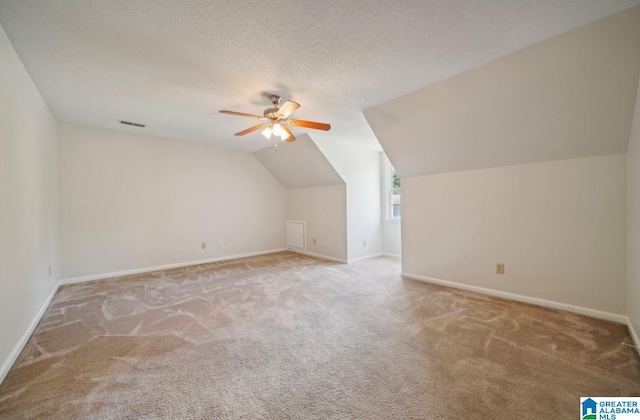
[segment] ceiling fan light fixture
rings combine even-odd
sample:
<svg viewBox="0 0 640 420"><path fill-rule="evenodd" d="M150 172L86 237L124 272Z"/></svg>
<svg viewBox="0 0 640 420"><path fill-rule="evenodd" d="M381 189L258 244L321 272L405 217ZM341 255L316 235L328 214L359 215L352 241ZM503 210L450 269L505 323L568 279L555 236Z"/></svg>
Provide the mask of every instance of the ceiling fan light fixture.
<svg viewBox="0 0 640 420"><path fill-rule="evenodd" d="M270 127L267 127L260 133L268 139L270 139L271 138L272 130Z"/></svg>
<svg viewBox="0 0 640 420"><path fill-rule="evenodd" d="M290 137L290 134L284 130L282 130L282 133L280 135L281 141L284 141Z"/></svg>
<svg viewBox="0 0 640 420"><path fill-rule="evenodd" d="M272 127L272 133L276 136L277 136L281 137L285 132L281 125L278 123L274 123Z"/></svg>

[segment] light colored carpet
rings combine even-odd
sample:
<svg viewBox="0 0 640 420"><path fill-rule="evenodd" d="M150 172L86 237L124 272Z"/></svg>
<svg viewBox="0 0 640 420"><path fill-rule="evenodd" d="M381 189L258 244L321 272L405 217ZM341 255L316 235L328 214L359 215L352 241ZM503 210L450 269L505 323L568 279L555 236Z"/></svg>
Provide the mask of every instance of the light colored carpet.
<svg viewBox="0 0 640 420"><path fill-rule="evenodd" d="M0 389L0 418L181 419L567 419L579 416L579 396L640 395L640 359L633 349L620 343L631 342L624 326L567 313L402 279L398 260L381 258L352 265L335 264L288 252L62 287Z"/></svg>

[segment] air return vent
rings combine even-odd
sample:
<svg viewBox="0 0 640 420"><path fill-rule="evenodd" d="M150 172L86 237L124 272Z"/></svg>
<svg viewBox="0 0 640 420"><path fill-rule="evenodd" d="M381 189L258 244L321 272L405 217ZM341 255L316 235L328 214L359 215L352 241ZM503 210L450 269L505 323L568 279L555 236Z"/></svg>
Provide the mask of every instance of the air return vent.
<svg viewBox="0 0 640 420"><path fill-rule="evenodd" d="M119 123L122 124L137 127L143 128L146 127L146 126L147 125L143 124L132 122L121 120L119 120Z"/></svg>

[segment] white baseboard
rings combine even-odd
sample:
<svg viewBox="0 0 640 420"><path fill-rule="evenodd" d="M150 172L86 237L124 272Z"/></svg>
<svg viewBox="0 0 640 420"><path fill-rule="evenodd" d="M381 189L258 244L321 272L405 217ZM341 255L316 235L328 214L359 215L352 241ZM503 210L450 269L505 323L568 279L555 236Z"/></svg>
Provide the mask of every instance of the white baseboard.
<svg viewBox="0 0 640 420"><path fill-rule="evenodd" d="M321 254L313 253L308 251L289 248L288 250L294 252L304 255L306 255L321 259L323 259L335 262L346 264L347 260L337 258L328 256Z"/></svg>
<svg viewBox="0 0 640 420"><path fill-rule="evenodd" d="M233 255L217 257L194 261L150 267L107 273L64 279L60 280L59 285L73 284L95 280L110 278L143 273L195 265L222 261L262 255L285 251L288 250L284 248Z"/></svg>
<svg viewBox="0 0 640 420"><path fill-rule="evenodd" d="M491 289L444 280L423 276L407 273L401 273L402 277L459 289L471 291L512 300L550 308L568 311L592 317L629 325L627 316L563 303L542 299Z"/></svg>
<svg viewBox="0 0 640 420"><path fill-rule="evenodd" d="M397 254L387 253L383 252L382 255L383 256L392 258L396 258L401 259L401 254Z"/></svg>
<svg viewBox="0 0 640 420"><path fill-rule="evenodd" d="M627 316L627 326L631 337L635 346L636 350L640 356L640 337L635 329L635 328L630 319Z"/></svg>
<svg viewBox="0 0 640 420"><path fill-rule="evenodd" d="M33 333L59 288L59 284L56 284L52 291L50 293L45 301L42 305L29 326L6 360L5 360L0 369L0 384L3 382L24 347Z"/></svg>
<svg viewBox="0 0 640 420"><path fill-rule="evenodd" d="M361 257L352 259L349 259L348 262L349 264L375 258L382 256L383 256L383 253L380 252L380 253L371 254L366 256Z"/></svg>

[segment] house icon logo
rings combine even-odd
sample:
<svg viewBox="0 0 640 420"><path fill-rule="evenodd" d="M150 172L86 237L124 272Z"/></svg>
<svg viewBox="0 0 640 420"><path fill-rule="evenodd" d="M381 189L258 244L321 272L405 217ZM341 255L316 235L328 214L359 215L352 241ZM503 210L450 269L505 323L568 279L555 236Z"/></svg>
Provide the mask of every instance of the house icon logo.
<svg viewBox="0 0 640 420"><path fill-rule="evenodd" d="M581 413L582 411L581 419L586 420L597 419L597 402L590 398L585 398L581 403Z"/></svg>

